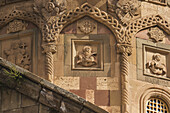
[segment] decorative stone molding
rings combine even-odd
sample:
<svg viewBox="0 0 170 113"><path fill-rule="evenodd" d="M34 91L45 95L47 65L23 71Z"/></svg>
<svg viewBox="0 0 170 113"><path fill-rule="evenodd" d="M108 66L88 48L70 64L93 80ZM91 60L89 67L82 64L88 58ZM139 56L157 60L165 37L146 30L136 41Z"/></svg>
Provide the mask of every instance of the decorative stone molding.
<svg viewBox="0 0 170 113"><path fill-rule="evenodd" d="M85 20L81 23L80 24L78 27L80 30L82 32L86 34L90 34L89 33L93 32L96 27L94 23L89 20Z"/></svg>
<svg viewBox="0 0 170 113"><path fill-rule="evenodd" d="M160 61L161 59L161 55L157 53L152 56L152 61L147 62L146 67L147 68L149 68L151 72L152 73L157 75L161 75L164 76L167 72L166 65Z"/></svg>
<svg viewBox="0 0 170 113"><path fill-rule="evenodd" d="M44 18L46 19L44 20L50 20L48 19L52 16L56 16L58 17L60 16L66 12L66 4L67 6L66 0L64 0L61 2L57 1L59 0L55 0L51 1L53 0L50 0L46 1L43 3L39 5L40 4L34 4L34 5L33 9L35 13L36 13Z"/></svg>
<svg viewBox="0 0 170 113"><path fill-rule="evenodd" d="M48 77L48 80L52 82L53 84L54 76L54 72L53 59L53 55L57 50L56 44L52 43L48 43L43 45L42 46L43 50L43 54L44 52L46 56L46 67L44 68L46 68L45 72Z"/></svg>
<svg viewBox="0 0 170 113"><path fill-rule="evenodd" d="M118 17L124 25L126 25L131 21L139 17L140 17L140 8L141 6L139 1L137 0L119 0L116 4L116 5L109 3L108 4L108 9L109 13L115 14L116 13Z"/></svg>
<svg viewBox="0 0 170 113"><path fill-rule="evenodd" d="M159 15L151 15L153 16L149 16L142 18L138 19L130 23L126 28L127 33L126 34L131 37L130 39L138 32L143 29L150 28L148 27L156 26L156 25L163 29L163 30L169 34L170 34L170 25L164 18Z"/></svg>
<svg viewBox="0 0 170 113"><path fill-rule="evenodd" d="M162 40L166 37L165 36L162 30L161 30L157 27L153 28L150 28L149 32L148 33L148 34L153 41L155 42L159 42L164 41Z"/></svg>
<svg viewBox="0 0 170 113"><path fill-rule="evenodd" d="M128 54L125 52L124 51L121 55L121 60L120 58L121 65L120 63L121 77L121 88L122 94L121 99L122 103L121 101L122 105L122 112L125 113L130 113L129 108L129 101L130 103L129 98L129 87L128 72Z"/></svg>
<svg viewBox="0 0 170 113"><path fill-rule="evenodd" d="M132 53L132 47L128 45L121 44L117 44L117 53L128 53L126 54L131 55Z"/></svg>
<svg viewBox="0 0 170 113"><path fill-rule="evenodd" d="M25 23L27 22L20 20L15 20L11 22L8 24L8 26L7 33L16 32L20 31L25 30L28 24Z"/></svg>
<svg viewBox="0 0 170 113"><path fill-rule="evenodd" d="M6 58L8 61L12 61L10 62L17 64L15 65L19 65L19 66L24 68L28 70L30 70L31 64L31 59L29 53L27 51L28 45L26 43L22 42L15 42L11 44L11 48L7 50L4 50L5 56L6 54Z"/></svg>

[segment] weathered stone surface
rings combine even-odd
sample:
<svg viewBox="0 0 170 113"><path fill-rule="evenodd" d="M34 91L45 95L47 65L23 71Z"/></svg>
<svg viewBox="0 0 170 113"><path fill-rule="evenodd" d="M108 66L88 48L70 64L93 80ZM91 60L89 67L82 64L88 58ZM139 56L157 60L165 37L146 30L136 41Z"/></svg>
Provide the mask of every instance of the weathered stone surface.
<svg viewBox="0 0 170 113"><path fill-rule="evenodd" d="M38 103L29 97L24 95L21 95L21 107L33 106L34 105L38 104Z"/></svg>
<svg viewBox="0 0 170 113"><path fill-rule="evenodd" d="M24 107L23 109L23 113L38 113L38 106L31 106L27 107Z"/></svg>
<svg viewBox="0 0 170 113"><path fill-rule="evenodd" d="M5 88L6 89L2 90L2 105L1 103L2 107L2 111L6 111L6 110L19 108L21 104L21 94L16 91L11 89Z"/></svg>
<svg viewBox="0 0 170 113"><path fill-rule="evenodd" d="M21 108L19 109L14 109L5 111L2 113L23 113L23 109Z"/></svg>

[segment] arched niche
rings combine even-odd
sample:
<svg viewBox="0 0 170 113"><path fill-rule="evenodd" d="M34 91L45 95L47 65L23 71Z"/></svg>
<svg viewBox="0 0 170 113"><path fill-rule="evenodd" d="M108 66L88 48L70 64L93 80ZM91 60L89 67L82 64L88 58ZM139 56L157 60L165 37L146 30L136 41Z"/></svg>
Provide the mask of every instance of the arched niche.
<svg viewBox="0 0 170 113"><path fill-rule="evenodd" d="M30 20L29 22L26 18L27 17L21 18L16 15L10 14L14 16L14 17L9 18L3 22L1 23L0 36L0 41L1 45L0 56L13 63L36 74L40 75L42 77L47 79L47 78L44 71L40 71L44 68L45 64L45 59L44 55L42 55L41 43L42 41L41 37L42 37L41 33L41 29L34 22ZM37 64L42 64L41 66Z"/></svg>

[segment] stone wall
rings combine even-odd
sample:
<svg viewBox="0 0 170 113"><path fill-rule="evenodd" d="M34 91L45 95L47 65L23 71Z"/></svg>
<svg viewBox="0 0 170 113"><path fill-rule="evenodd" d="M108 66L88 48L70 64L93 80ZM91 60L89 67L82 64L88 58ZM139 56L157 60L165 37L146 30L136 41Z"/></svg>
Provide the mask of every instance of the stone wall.
<svg viewBox="0 0 170 113"><path fill-rule="evenodd" d="M3 113L28 113L32 112L37 113L107 113L107 112L85 100L65 90L60 88L41 78L23 69L0 58L0 84L1 82L0 91L0 98L1 102L0 106L1 106L0 112Z"/></svg>

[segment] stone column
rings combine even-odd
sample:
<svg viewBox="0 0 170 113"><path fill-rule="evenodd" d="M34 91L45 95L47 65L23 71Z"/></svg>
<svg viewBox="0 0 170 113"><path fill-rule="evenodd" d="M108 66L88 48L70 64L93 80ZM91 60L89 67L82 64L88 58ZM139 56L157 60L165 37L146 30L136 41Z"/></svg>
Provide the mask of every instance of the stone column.
<svg viewBox="0 0 170 113"><path fill-rule="evenodd" d="M54 73L53 58L53 54L57 51L56 46L56 44L52 43L46 43L48 44L43 44L42 46L44 50L43 49L43 54L44 52L46 56L44 57L46 57L45 60L45 73L48 77L48 80L53 83L54 77Z"/></svg>
<svg viewBox="0 0 170 113"><path fill-rule="evenodd" d="M117 47L118 54L119 52L121 56L119 57L121 57L120 60L120 69L121 73L120 71L121 77L121 99L122 109L122 113L130 113L129 98L129 87L128 72L128 64L129 66L128 59L128 55L131 54L132 49L131 46L123 45L118 44Z"/></svg>

